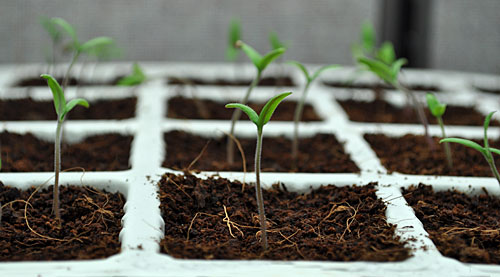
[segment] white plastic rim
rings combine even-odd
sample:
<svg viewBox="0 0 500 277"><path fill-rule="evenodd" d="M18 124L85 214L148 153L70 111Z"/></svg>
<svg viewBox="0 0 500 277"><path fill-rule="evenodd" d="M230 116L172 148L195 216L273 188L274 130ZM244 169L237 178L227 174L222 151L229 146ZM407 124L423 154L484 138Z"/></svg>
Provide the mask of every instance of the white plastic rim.
<svg viewBox="0 0 500 277"><path fill-rule="evenodd" d="M400 136L407 133L423 134L422 126L409 124L384 124L351 122L335 99L372 99L371 92L364 90L351 90L328 87L319 80L311 87L307 100L323 120L319 122L300 123L301 137L322 133L334 134L360 169L361 173L261 173L264 187L279 181L285 183L288 189L305 192L321 185L333 184L341 186L363 185L378 181L377 195L387 203L387 221L397 225L396 234L404 240L413 238L408 244L414 256L402 262L358 262L274 261L180 260L159 253L159 240L163 239L164 225L160 214L156 183L164 172L176 172L160 166L168 149L163 140L163 134L171 130L182 130L204 136L218 136L229 129L229 123L221 120L183 120L166 118L167 100L175 95L175 87L167 85L166 76L195 77L203 79L226 78L251 79L255 72L251 65L246 64L237 73L235 64L140 63L148 75L157 78L136 89L116 87L90 87L70 88L67 93L68 100L77 95L93 99L114 99L134 96L138 99L135 117L127 120L67 121L66 130L74 142L94 134L117 133L135 136L130 151L130 170L111 172L88 172L84 174L74 172L61 174L62 184L87 185L123 193L126 199L120 236L122 252L106 259L88 261L26 262L0 262L0 276L247 276L500 276L500 266L462 263L442 256L428 237L422 225L401 195L401 188L420 183L432 185L435 190L457 189L469 194L479 193L484 186L490 194L500 196L500 188L494 178L408 175L396 173L390 175L362 136L367 133L381 133L393 136ZM434 85L445 91L437 94L444 102L473 107L483 114L499 109L500 101L494 96L476 91L474 87L481 83L489 87L500 83L498 76L439 71L406 70L403 77L408 84ZM49 100L51 95L47 87L29 89L11 87L16 80L25 76L39 76L45 65L2 65L0 69L0 99L30 97ZM300 72L289 67L278 65L270 68L265 75L285 74L293 79L297 87L257 87L250 98L255 101L263 101L280 92L292 91L291 100L297 100L302 92L304 80ZM2 121L0 130L21 133L31 132L42 139L50 140L55 128L55 122L45 121ZM197 97L225 103L243 97L246 87L197 86ZM4 184L20 188L42 183L51 177L53 173L12 173L0 172L0 179ZM132 65L128 63L98 65L92 75L87 76L84 68L82 78L96 77L101 81L110 80L119 75L128 74ZM292 122L271 122L264 129L265 136L293 135ZM482 127L451 126L446 129L450 135L474 138L482 138ZM352 75L353 67L326 71L322 80L345 80ZM239 136L250 137L255 136L255 127L249 122L238 122L235 133ZM235 180L254 181L254 174L238 172L219 172L220 176ZM388 91L385 100L400 106L405 99L397 91ZM488 135L493 138L500 135L499 127L491 127ZM370 75L362 75L359 82L375 82L375 78ZM439 126L431 126L430 131L432 135L440 135ZM218 172L204 172L199 175L205 177ZM308 65L312 71L320 65ZM55 72L61 71L62 64ZM424 94L418 93L423 100ZM76 66L74 72L80 72Z"/></svg>

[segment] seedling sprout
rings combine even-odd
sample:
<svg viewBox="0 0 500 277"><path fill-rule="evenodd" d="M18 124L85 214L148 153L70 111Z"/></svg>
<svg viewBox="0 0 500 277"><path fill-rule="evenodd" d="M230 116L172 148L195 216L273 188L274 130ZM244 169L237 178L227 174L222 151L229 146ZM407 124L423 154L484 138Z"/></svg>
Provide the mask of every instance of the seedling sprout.
<svg viewBox="0 0 500 277"><path fill-rule="evenodd" d="M239 55L239 50L236 46L236 42L240 40L241 40L241 24L239 20L237 19L232 19L232 20L229 26L228 43L226 51L226 59L229 61L236 61Z"/></svg>
<svg viewBox="0 0 500 277"><path fill-rule="evenodd" d="M445 132L444 124L442 118L442 116L445 112L446 108L446 104L441 104L437 98L432 94L428 93L426 96L428 106L431 113L437 120L442 132L442 138L445 139L447 138ZM445 142L444 145L445 153L448 164L448 166L451 170L453 168L453 164L451 150L448 142Z"/></svg>
<svg viewBox="0 0 500 277"><path fill-rule="evenodd" d="M292 152L293 162L295 163L297 159L298 153L298 132L299 122L301 118L304 104L309 88L310 84L323 72L329 69L339 68L339 65L330 65L324 66L320 68L311 76L308 71L304 65L296 61L289 61L289 63L299 68L303 72L306 79L306 84L302 94L300 100L297 105L294 114L294 135L292 143Z"/></svg>
<svg viewBox="0 0 500 277"><path fill-rule="evenodd" d="M114 42L111 38L107 37L96 37L89 40L83 43L80 43L75 30L67 21L61 18L51 18L51 22L56 25L67 33L70 37L72 41L71 47L74 51L73 53L73 57L67 70L65 74L62 86L63 91L66 87L67 83L69 79L69 75L73 66L77 61L79 57L82 53L90 53L96 49L105 45L109 45Z"/></svg>
<svg viewBox="0 0 500 277"><path fill-rule="evenodd" d="M494 176L497 180L500 186L500 175L496 167L492 153L492 152L500 155L500 150L495 148L489 147L487 132L491 118L495 112L490 112L486 117L484 123L484 147L470 140L459 138L449 138L441 139L439 143L448 142L458 143L470 148L474 149L478 151L483 155L487 162Z"/></svg>
<svg viewBox="0 0 500 277"><path fill-rule="evenodd" d="M358 62L370 71L376 75L388 84L405 93L407 97L411 101L420 121L424 128L425 135L430 148L434 148L434 143L430 137L428 131L428 122L421 104L416 98L412 91L403 85L401 83L398 79L399 72L402 66L407 63L407 60L403 58L398 59L394 61L390 64L387 64L382 61L366 57L359 57Z"/></svg>
<svg viewBox="0 0 500 277"><path fill-rule="evenodd" d="M57 219L60 220L59 201L59 174L61 167L61 146L60 148L61 140L61 128L65 119L67 114L77 105L83 106L87 108L89 107L89 103L84 99L79 98L66 102L63 90L59 84L56 79L51 76L46 74L42 74L41 77L47 80L48 85L52 92L54 104L57 116L57 124L55 136L54 155L54 167L55 177L53 193L54 200L53 201L53 211L55 214Z"/></svg>
<svg viewBox="0 0 500 277"><path fill-rule="evenodd" d="M354 59L356 60L360 57L366 56L371 57L375 52L376 41L375 36L375 31L373 25L369 21L365 21L361 27L360 42L354 44L351 49L353 54Z"/></svg>
<svg viewBox="0 0 500 277"><path fill-rule="evenodd" d="M51 39L52 44L50 58L48 56L47 60L48 60L51 67L53 67L56 63L56 48L60 42L62 37L60 31L50 18L44 17L40 17L40 25L46 30L49 35ZM50 73L51 69L49 69Z"/></svg>
<svg viewBox="0 0 500 277"><path fill-rule="evenodd" d="M141 68L138 63L134 63L133 65L132 72L131 74L120 79L117 83L117 85L122 86L135 86L139 85L143 83L147 80L147 78L144 72Z"/></svg>
<svg viewBox="0 0 500 277"><path fill-rule="evenodd" d="M254 87L259 83L260 79L262 73L269 64L274 60L284 53L287 50L284 48L279 48L272 51L263 56L258 53L255 49L245 43L241 41L237 41L236 46L242 49L256 67L257 71L256 77L254 78L241 102L244 105L246 105L249 97ZM227 145L227 160L229 164L233 164L234 160L234 143L231 138L234 134L234 130L236 122L241 116L241 111L242 110L238 109L234 111L231 119L230 136L228 136Z"/></svg>
<svg viewBox="0 0 500 277"><path fill-rule="evenodd" d="M264 250L267 250L268 246L266 230L266 217L265 215L264 204L260 182L260 169L262 146L263 127L270 119L273 113L281 101L286 97L292 93L290 92L285 92L270 99L265 105L261 111L260 116L251 108L245 104L237 103L231 103L224 106L227 108L236 108L246 113L251 121L257 126L257 142L255 156L255 164L254 162L256 177L256 193L259 217L261 230L262 246Z"/></svg>

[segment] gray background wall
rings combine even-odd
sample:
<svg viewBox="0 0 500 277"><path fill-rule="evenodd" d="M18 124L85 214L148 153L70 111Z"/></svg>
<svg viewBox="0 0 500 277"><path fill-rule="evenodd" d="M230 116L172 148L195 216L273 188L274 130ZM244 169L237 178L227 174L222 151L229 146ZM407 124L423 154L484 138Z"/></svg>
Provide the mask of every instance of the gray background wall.
<svg viewBox="0 0 500 277"><path fill-rule="evenodd" d="M351 64L350 45L358 39L360 25L365 19L374 22L380 34L384 18L384 0L232 0L186 0L180 1L157 0L0 0L0 63L44 62L44 48L51 46L47 36L39 24L39 16L61 16L73 24L82 39L103 35L114 37L124 54L119 60L164 61L224 61L228 22L234 17L240 17L243 25L243 38L262 52L268 50L268 31L275 30L280 34L280 38L291 43L285 58L314 63L330 63ZM500 15L500 0L434 0L428 6L429 12L423 15L430 23L427 45L422 51L426 51L427 61L422 66L436 68L483 72L500 73Z"/></svg>

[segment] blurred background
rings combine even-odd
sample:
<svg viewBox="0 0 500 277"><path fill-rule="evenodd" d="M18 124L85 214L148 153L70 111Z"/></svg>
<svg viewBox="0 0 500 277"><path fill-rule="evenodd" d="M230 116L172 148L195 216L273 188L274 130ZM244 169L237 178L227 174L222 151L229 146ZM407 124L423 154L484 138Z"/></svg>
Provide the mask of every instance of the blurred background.
<svg viewBox="0 0 500 277"><path fill-rule="evenodd" d="M49 37L40 25L40 16L63 17L75 27L82 41L97 36L109 36L115 39L122 52L115 60L136 61L224 62L227 42L228 26L232 18L239 18L242 25L242 38L261 52L267 52L270 48L268 37L271 30L290 46L284 59L293 59L308 63L327 63L352 64L351 45L359 40L361 23L368 20L374 24L379 42L390 39L395 45L397 56L409 58L410 67L442 69L500 74L500 0L325 0L181 0L86 0L0 0L0 63L21 63L44 62L51 45Z"/></svg>

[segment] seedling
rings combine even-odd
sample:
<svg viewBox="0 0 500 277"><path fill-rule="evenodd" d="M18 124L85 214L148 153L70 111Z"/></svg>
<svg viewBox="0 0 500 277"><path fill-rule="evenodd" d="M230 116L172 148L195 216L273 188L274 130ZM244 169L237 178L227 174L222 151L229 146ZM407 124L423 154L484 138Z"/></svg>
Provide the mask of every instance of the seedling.
<svg viewBox="0 0 500 277"><path fill-rule="evenodd" d="M269 41L272 49L275 50L280 48L284 48L287 49L288 47L287 43L282 42L279 38L276 32L272 31L269 34Z"/></svg>
<svg viewBox="0 0 500 277"><path fill-rule="evenodd" d="M445 112L446 108L446 104L441 104L437 98L432 94L428 93L426 96L428 107L431 112L431 113L437 120L442 132L442 138L445 139L447 138L445 132L442 116ZM452 155L451 152L450 147L448 142L444 143L445 154L447 159L448 165L448 166L451 170L453 167Z"/></svg>
<svg viewBox="0 0 500 277"><path fill-rule="evenodd" d="M241 25L239 20L237 19L232 19L232 20L229 26L228 43L226 51L226 59L229 61L236 61L239 55L239 50L236 46L236 42L240 40L241 40Z"/></svg>
<svg viewBox="0 0 500 277"><path fill-rule="evenodd" d="M67 33L70 37L72 41L71 46L73 50L73 57L67 70L65 74L62 86L63 91L66 87L67 83L69 79L69 75L73 66L77 61L79 57L82 53L92 53L97 48L103 47L105 45L109 45L114 42L111 38L107 37L96 37L89 40L83 43L80 43L75 30L67 21L61 18L51 18L51 22L56 25Z"/></svg>
<svg viewBox="0 0 500 277"><path fill-rule="evenodd" d="M500 156L500 150L495 148L489 147L487 132L491 118L495 112L490 112L486 117L484 123L484 147L470 140L458 138L450 138L440 139L440 143L446 142L445 143L449 142L458 143L470 148L474 149L480 152L485 158L494 176L497 180L500 186L500 175L496 167L492 153L499 154Z"/></svg>
<svg viewBox="0 0 500 277"><path fill-rule="evenodd" d="M117 83L117 85L122 86L136 86L146 82L147 78L144 72L141 68L138 63L134 63L133 65L132 72L131 74L120 79Z"/></svg>
<svg viewBox="0 0 500 277"><path fill-rule="evenodd" d="M426 117L422 106L410 89L401 84L398 79L398 76L402 66L407 63L407 59L401 58L396 60L390 64L387 64L381 61L374 59L366 57L359 57L357 62L383 80L384 81L398 90L402 91L406 94L407 98L411 101L421 123L424 127L425 135L430 148L433 149L434 147L434 142L430 137L428 131L428 122Z"/></svg>
<svg viewBox="0 0 500 277"><path fill-rule="evenodd" d="M60 42L62 37L61 31L57 28L56 24L54 24L52 20L46 17L40 17L40 24L46 31L49 35L51 39L52 45L52 50L50 56L52 56L47 58L49 64L53 67L56 63L56 49ZM50 73L51 69L49 69Z"/></svg>
<svg viewBox="0 0 500 277"><path fill-rule="evenodd" d="M365 21L362 25L361 29L360 40L359 42L354 44L351 49L353 54L353 56L356 61L360 57L366 56L371 57L375 52L376 43L375 32L373 25L369 21Z"/></svg>
<svg viewBox="0 0 500 277"><path fill-rule="evenodd" d="M308 71L304 65L296 61L289 61L288 63L293 65L299 68L303 72L306 79L306 84L302 94L300 100L297 105L294 114L294 135L292 143L292 156L295 164L298 154L298 132L299 122L302 116L303 108L310 84L317 78L318 78L321 73L329 69L339 68L339 65L330 65L324 66L320 68L311 76Z"/></svg>
<svg viewBox="0 0 500 277"><path fill-rule="evenodd" d="M284 48L279 48L272 51L263 56L258 53L255 49L241 41L237 41L236 44L237 47L242 49L256 67L257 71L256 77L254 78L241 102L244 105L246 105L249 97L254 87L259 83L262 73L269 64L274 60L284 53L287 50ZM230 137L234 135L234 130L236 122L241 116L241 110L237 108L234 112L231 119L230 136L228 136L227 147L227 160L229 164L233 164L234 160L234 142Z"/></svg>
<svg viewBox="0 0 500 277"><path fill-rule="evenodd" d="M255 164L254 162L256 177L256 193L259 217L262 241L261 239L263 249L267 250L268 246L266 230L266 219L264 207L264 204L260 182L260 169L262 146L263 127L270 119L273 113L281 101L286 97L292 93L290 92L285 92L270 99L264 106L259 115L251 108L245 104L237 103L231 103L226 105L225 108L236 108L246 113L251 121L257 126L257 142L255 156Z"/></svg>
<svg viewBox="0 0 500 277"><path fill-rule="evenodd" d="M52 92L54 104L57 116L57 124L55 136L54 155L54 167L55 177L53 193L54 200L53 201L53 211L55 214L57 219L60 220L59 201L59 174L61 167L61 146L60 148L61 140L61 128L65 119L67 114L77 105L83 106L87 108L89 107L89 103L84 99L79 98L71 100L67 104L64 94L63 90L57 81L51 76L46 74L42 74L41 77L47 80L48 85Z"/></svg>

